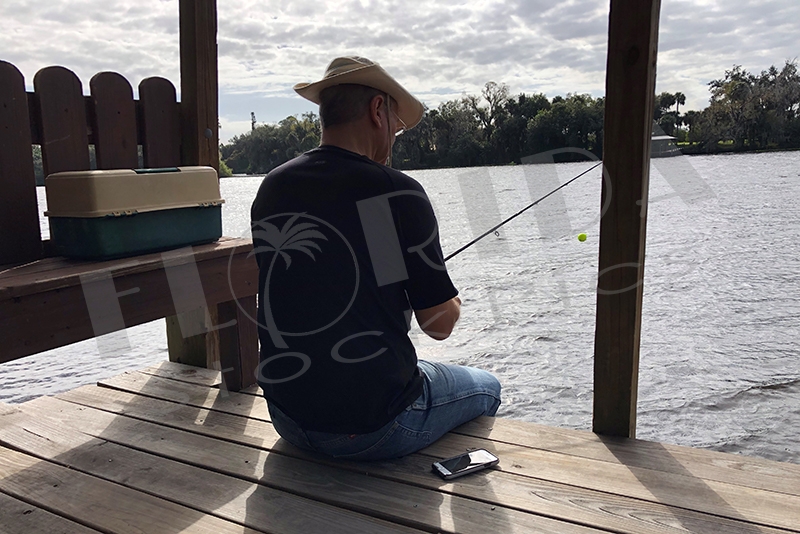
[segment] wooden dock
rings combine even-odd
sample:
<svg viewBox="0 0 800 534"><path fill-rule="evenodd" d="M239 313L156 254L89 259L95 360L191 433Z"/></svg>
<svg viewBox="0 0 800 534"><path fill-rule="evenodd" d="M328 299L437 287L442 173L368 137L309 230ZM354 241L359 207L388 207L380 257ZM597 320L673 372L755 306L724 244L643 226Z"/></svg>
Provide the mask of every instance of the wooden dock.
<svg viewBox="0 0 800 534"><path fill-rule="evenodd" d="M136 257L114 265L49 259L50 245L41 235L30 146L41 145L45 173L90 169L89 144L94 145L100 170L137 167L140 144L145 167L218 164L217 0L179 0L181 102L172 83L156 76L142 81L135 101L130 83L115 73L100 73L90 81L91 96L84 96L79 78L63 66L47 67L35 75L31 94L19 69L0 60L0 184L8 209L0 210L0 263L10 269L0 291L0 363L166 316L171 358L221 366L232 391L220 386L220 372L168 362L22 405L0 405L0 533L225 533L371 534L389 532L438 532L488 534L539 533L566 534L607 532L633 534L704 532L735 534L800 532L800 466L631 439L635 433L651 136L660 0L611 0L603 150L604 161L595 354L593 430L598 434L485 417L461 426L425 450L398 460L375 463L336 462L298 450L279 438L269 420L266 403L252 386L258 359L256 332L252 322L257 284L254 262L245 248L225 263L211 245L163 258ZM430 472L431 461L482 446L501 457L498 468L446 483ZM228 327L187 334L182 326L206 323ZM167 270L180 267L180 283L171 284ZM219 247L238 248L230 240Z"/></svg>
<svg viewBox="0 0 800 534"><path fill-rule="evenodd" d="M144 533L208 532L213 534L251 532L314 534L406 532L509 533L544 532L558 534L605 532L637 534L688 532L717 532L735 534L800 532L800 465L623 438L607 438L588 432L562 429L498 418L481 418L460 427L425 450L398 460L374 463L336 462L301 451L279 438L270 423L265 401L254 387L236 394L222 388L218 371L166 362L51 397L43 397L20 405L0 405L0 532L9 533ZM493 451L501 460L497 469L447 483L429 471L432 460L480 447Z"/></svg>

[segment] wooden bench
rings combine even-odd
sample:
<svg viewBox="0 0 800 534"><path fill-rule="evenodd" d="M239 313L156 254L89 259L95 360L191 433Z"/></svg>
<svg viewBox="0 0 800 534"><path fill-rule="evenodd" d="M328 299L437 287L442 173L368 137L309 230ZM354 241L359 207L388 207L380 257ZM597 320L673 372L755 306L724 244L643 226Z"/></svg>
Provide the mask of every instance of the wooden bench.
<svg viewBox="0 0 800 534"><path fill-rule="evenodd" d="M102 72L90 80L90 96L84 96L79 78L65 67L45 67L34 76L34 92L26 92L23 75L11 64L0 60L0 187L5 203L0 215L0 363L161 318L167 318L170 359L222 368L228 389L235 390L254 384L258 357L256 315L257 267L249 252L253 248L249 240L224 238L212 244L97 263L49 256L49 242L41 237L31 146L41 144L44 174L90 169L90 145L94 146L97 169L139 168L139 145L144 168L204 164L182 141L199 122L177 102L175 87L168 80L154 76L139 83L139 99L135 101L130 83L118 73Z"/></svg>

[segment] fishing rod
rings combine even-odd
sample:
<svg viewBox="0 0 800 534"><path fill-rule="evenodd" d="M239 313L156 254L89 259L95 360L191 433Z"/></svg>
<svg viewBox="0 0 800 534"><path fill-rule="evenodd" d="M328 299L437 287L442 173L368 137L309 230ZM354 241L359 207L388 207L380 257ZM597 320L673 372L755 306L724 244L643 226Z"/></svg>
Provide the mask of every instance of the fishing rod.
<svg viewBox="0 0 800 534"><path fill-rule="evenodd" d="M516 213L490 229L446 257L444 260L446 262L490 234L497 231L500 227L504 225L547 198L568 185L596 168L602 164L602 160L595 165L566 182Z"/></svg>

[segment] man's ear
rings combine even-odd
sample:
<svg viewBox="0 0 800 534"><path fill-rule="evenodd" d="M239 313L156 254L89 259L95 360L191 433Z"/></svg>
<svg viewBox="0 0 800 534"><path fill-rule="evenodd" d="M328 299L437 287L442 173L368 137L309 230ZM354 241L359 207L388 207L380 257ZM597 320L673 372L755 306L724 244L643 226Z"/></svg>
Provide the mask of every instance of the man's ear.
<svg viewBox="0 0 800 534"><path fill-rule="evenodd" d="M378 128L384 128L382 125L383 121L387 120L385 109L385 97L382 95L377 95L370 101L369 114L371 122Z"/></svg>

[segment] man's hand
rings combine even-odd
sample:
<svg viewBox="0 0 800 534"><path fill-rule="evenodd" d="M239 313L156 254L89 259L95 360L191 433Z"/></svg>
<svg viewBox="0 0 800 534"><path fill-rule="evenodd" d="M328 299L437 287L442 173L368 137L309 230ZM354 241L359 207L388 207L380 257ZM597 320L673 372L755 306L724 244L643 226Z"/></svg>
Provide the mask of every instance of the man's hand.
<svg viewBox="0 0 800 534"><path fill-rule="evenodd" d="M451 334L454 327L460 316L461 299L457 296L452 299L441 304L427 309L414 310L417 321L423 331L432 338L438 340L444 340Z"/></svg>

